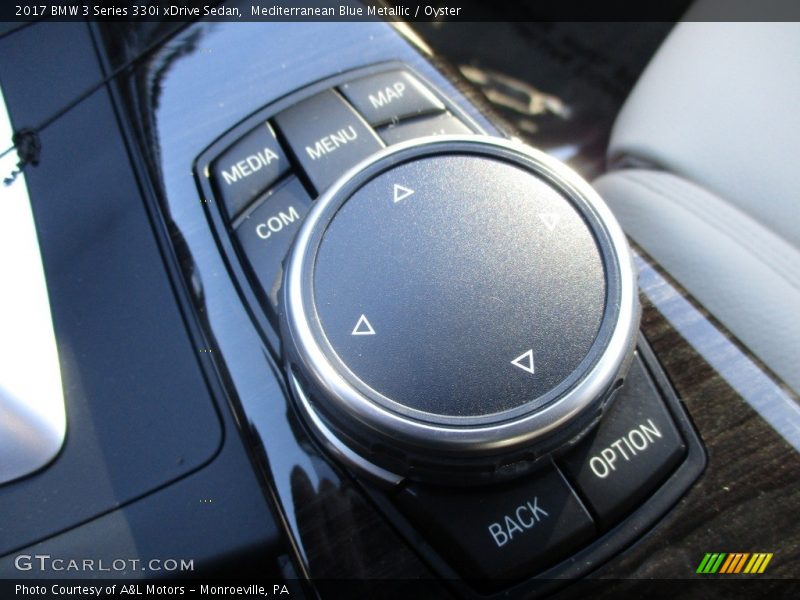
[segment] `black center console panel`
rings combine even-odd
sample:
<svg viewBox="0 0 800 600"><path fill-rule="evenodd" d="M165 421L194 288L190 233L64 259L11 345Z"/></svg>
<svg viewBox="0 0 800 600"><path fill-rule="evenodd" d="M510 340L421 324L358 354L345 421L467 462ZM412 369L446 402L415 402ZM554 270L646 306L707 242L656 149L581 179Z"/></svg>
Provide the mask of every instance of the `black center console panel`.
<svg viewBox="0 0 800 600"><path fill-rule="evenodd" d="M644 341L635 337L638 309L631 262L624 237L607 209L586 183L560 163L521 145L477 134L497 132L469 117L471 106L440 90L447 83L436 73L421 74L422 64L391 60L322 79L254 112L199 154L193 170L206 215L246 306L282 370L290 419L297 419L326 460L343 467L386 519L432 568L468 596L513 588L520 592L545 591L559 578L580 576L623 549L672 506L704 467L703 452L694 431ZM285 451L266 442L267 454Z"/></svg>
<svg viewBox="0 0 800 600"><path fill-rule="evenodd" d="M638 328L639 310L633 269L624 236L593 189L564 165L504 135L401 25L363 21L347 23L195 23L182 27L91 25L109 87L100 86L56 123L80 129L69 117L98 118L89 162L103 166L102 123L113 122L124 142L113 148L139 196L106 220L128 224L129 238L96 236L97 253L72 269L107 269L110 283L129 275L131 291L146 285L175 304L162 328L130 317L133 347L158 346L150 367L164 393L186 401L164 406L152 394L155 467L131 484L118 456L107 460L114 489L81 506L79 489L65 488L77 508L33 536L4 537L10 552L39 542L67 552L90 541L98 555L160 550L182 557L196 547L203 564L214 565L213 539L194 540L198 531L226 530L222 559L233 562L269 551L284 577L307 577L323 591L326 580L417 580L429 582L434 593L470 597L538 594L587 574L631 545L669 511L704 468L705 455L693 428ZM144 379L123 387L121 411L112 419L130 446L147 423L133 402ZM51 128L44 147L66 165L70 137ZM165 539L152 514L183 514L182 534ZM108 310L126 306L112 284L85 297ZM114 374L125 360L121 346L105 353ZM50 285L73 285L84 276L66 269ZM49 206L39 225L57 221L67 207ZM169 381L164 365L181 365L181 381ZM140 255L122 252L124 240L137 239ZM43 156L41 173L63 173ZM41 475L55 478L68 461ZM56 259L57 249L45 248L45 262ZM141 471L144 458L126 463ZM62 458L76 452L72 439Z"/></svg>

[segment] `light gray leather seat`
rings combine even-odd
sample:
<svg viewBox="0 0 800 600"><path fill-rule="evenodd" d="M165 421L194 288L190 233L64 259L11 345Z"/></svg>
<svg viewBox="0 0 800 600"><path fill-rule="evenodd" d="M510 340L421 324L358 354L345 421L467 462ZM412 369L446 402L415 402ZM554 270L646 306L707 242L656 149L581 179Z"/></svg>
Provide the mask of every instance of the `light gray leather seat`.
<svg viewBox="0 0 800 600"><path fill-rule="evenodd" d="M595 181L596 188L611 206L628 234L740 340L794 390L800 393L800 23L741 23L683 22L676 26L638 82L616 122L608 154L612 171Z"/></svg>

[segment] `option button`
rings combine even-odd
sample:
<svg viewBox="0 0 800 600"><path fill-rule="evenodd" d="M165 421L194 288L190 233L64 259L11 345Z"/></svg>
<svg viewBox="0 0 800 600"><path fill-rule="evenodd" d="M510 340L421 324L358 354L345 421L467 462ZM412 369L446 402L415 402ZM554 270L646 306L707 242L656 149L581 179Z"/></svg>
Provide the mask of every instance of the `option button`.
<svg viewBox="0 0 800 600"><path fill-rule="evenodd" d="M659 394L638 358L633 364L623 386L596 430L592 432L564 457L560 463L568 477L585 497L596 514L601 525L609 526L633 509L658 487L677 466L685 453L685 447Z"/></svg>

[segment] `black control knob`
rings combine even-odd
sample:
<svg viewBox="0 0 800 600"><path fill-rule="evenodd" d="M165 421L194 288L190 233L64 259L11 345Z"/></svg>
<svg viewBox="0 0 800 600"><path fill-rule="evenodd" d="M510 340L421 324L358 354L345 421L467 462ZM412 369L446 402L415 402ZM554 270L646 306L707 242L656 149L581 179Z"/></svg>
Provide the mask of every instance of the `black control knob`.
<svg viewBox="0 0 800 600"><path fill-rule="evenodd" d="M639 317L635 281L625 237L606 206L588 184L558 161L523 146L489 137L430 138L388 148L344 175L316 203L299 232L286 264L282 300L282 326L288 370L299 410L320 440L346 460L383 478L405 477L467 483L513 476L526 471L541 455L576 439L598 418L606 401L622 378L631 355Z"/></svg>

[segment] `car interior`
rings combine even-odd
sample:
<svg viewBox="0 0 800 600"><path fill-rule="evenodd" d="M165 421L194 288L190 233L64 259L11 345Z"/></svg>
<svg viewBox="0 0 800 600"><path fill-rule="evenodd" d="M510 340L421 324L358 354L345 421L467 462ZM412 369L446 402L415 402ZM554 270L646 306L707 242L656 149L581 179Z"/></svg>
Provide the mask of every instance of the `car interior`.
<svg viewBox="0 0 800 600"><path fill-rule="evenodd" d="M800 553L800 168L800 10L790 1L670 0L659 5L657 18L567 18L549 3L340 2L73 5L10 6L0 27L0 340L0 596L155 595L386 598L797 597Z"/></svg>

